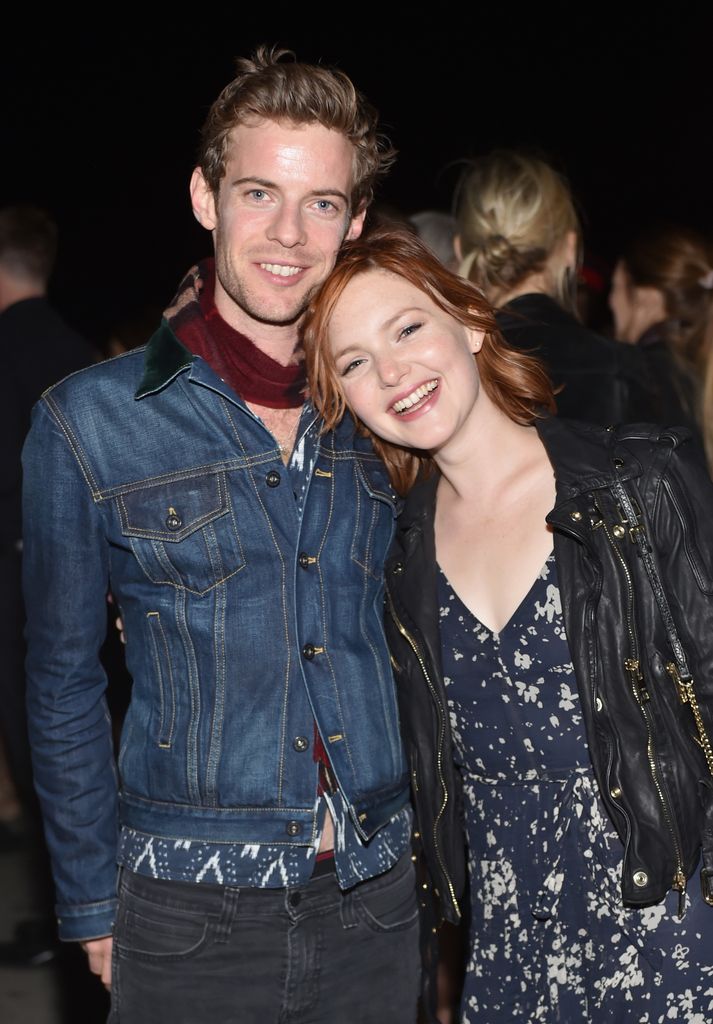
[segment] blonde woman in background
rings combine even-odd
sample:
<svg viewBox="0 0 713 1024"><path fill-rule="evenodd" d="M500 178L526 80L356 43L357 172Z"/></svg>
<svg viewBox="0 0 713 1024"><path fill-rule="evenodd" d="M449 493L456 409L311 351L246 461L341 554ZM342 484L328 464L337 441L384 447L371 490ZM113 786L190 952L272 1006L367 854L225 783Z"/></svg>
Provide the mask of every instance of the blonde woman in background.
<svg viewBox="0 0 713 1024"><path fill-rule="evenodd" d="M507 341L517 349L535 353L544 362L556 386L562 386L557 398L558 412L565 417L605 424L655 418L648 396L643 361L637 351L622 346L584 327L576 318L576 276L581 246L581 231L570 189L563 177L541 159L505 149L477 159L470 164L456 191L457 235L455 245L462 275L481 288L497 311L497 324Z"/></svg>

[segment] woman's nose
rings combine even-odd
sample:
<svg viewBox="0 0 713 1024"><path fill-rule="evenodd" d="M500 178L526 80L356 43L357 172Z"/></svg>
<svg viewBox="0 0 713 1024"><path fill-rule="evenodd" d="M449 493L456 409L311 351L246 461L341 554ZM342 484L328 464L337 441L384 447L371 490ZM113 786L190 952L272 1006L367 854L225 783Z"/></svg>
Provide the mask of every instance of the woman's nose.
<svg viewBox="0 0 713 1024"><path fill-rule="evenodd" d="M386 357L379 360L378 368L379 376L384 386L395 386L403 379L408 369L407 365L402 361L390 357Z"/></svg>

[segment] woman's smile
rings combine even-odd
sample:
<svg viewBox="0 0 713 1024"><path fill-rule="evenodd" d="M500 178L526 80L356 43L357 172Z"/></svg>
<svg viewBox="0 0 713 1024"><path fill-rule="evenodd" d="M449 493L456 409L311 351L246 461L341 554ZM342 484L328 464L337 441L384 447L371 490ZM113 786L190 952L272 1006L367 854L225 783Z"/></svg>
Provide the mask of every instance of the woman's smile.
<svg viewBox="0 0 713 1024"><path fill-rule="evenodd" d="M399 399L393 403L392 407L395 413L403 418L408 412L415 412L420 410L424 404L424 400L431 396L438 387L438 380L434 379L422 384L405 397Z"/></svg>

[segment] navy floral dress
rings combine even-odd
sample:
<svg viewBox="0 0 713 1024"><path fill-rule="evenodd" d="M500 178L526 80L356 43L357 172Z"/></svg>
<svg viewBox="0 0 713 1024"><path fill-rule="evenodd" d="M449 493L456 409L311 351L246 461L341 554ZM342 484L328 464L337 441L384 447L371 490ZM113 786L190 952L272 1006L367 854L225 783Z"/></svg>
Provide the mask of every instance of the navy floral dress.
<svg viewBox="0 0 713 1024"><path fill-rule="evenodd" d="M465 986L461 1006L462 1022L638 1022L642 1024L711 1024L713 1020L713 909L705 905L692 878L684 920L677 919L678 894L670 894L661 904L641 910L624 909L620 898L621 844L603 808L591 769L576 682L565 635L553 554L502 632L494 634L467 609L440 571L438 582L443 662L457 760L463 777L471 891L471 925Z"/></svg>

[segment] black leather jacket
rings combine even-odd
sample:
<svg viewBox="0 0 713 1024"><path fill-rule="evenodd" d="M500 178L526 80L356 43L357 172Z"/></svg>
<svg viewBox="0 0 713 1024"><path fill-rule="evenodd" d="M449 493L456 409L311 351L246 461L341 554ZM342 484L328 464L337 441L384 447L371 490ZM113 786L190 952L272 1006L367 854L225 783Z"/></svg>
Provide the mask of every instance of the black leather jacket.
<svg viewBox="0 0 713 1024"><path fill-rule="evenodd" d="M705 729L713 736L713 487L684 431L645 426L608 429L548 417L536 425L556 471L556 505L547 518L551 526L566 630L580 694L592 763L603 801L623 844L622 896L626 904L643 906L659 901L670 888L682 889L698 864L701 850L709 902L713 901L713 789L690 706L684 705L668 669L674 659L650 582L612 489L615 479L621 480L639 512L691 668ZM462 835L459 817L458 784L452 760L448 710L440 663L433 522L437 477L416 486L407 501L387 568L387 631L396 669L403 732L412 773L413 798L429 871L445 918L456 920L463 881Z"/></svg>

